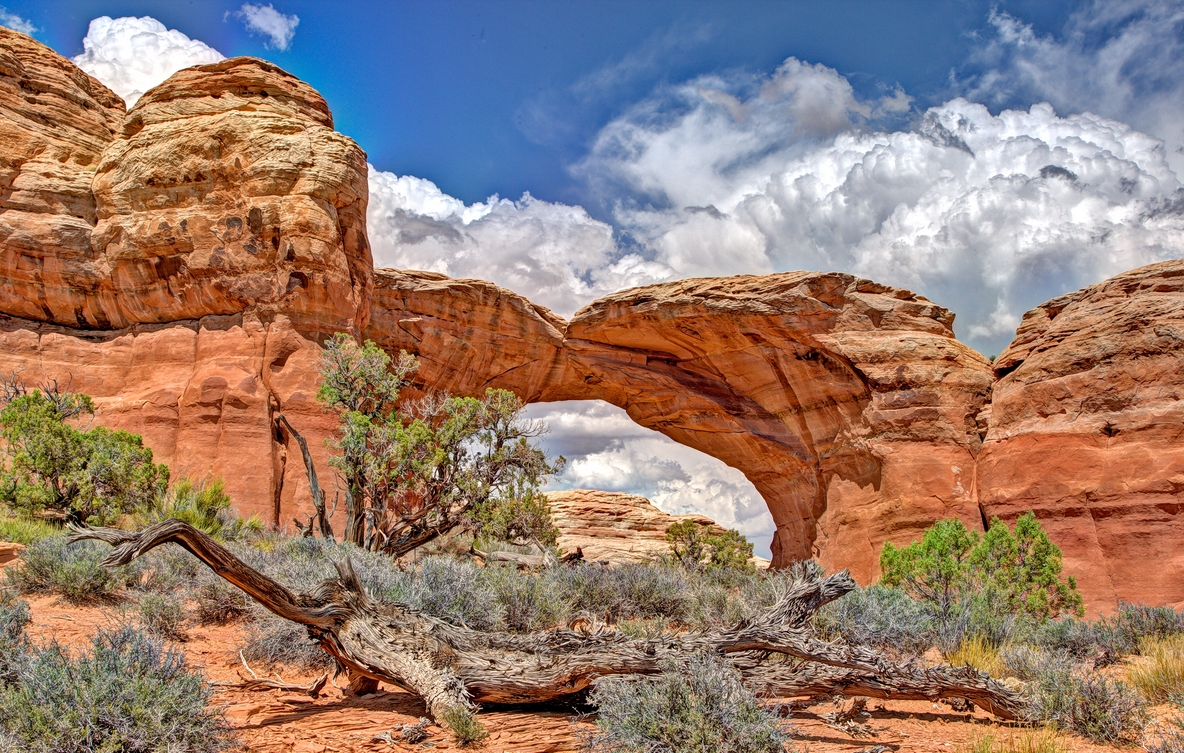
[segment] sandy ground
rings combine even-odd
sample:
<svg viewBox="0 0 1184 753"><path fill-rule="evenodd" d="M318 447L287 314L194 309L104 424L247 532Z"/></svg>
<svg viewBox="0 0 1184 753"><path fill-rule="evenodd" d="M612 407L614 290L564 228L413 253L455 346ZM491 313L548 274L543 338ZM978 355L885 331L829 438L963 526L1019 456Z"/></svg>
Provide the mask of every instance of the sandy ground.
<svg viewBox="0 0 1184 753"><path fill-rule="evenodd" d="M398 740L402 725L416 722L424 713L424 707L411 693L384 690L358 699L330 683L316 699L294 692L225 690L215 694L215 702L222 705L245 750L284 753L439 751L459 750L440 727L428 726L428 740L414 745ZM831 702L788 713L787 722L796 728L794 749L808 753L856 753L860 751L916 753L956 753L981 734L993 734L1002 739L1017 732L983 712L957 713L947 705L924 702L882 702L873 700L866 705L871 717L863 718L873 736L857 739L826 725L819 715L840 708ZM579 750L579 731L592 729L592 719L576 719L572 710L488 710L479 715L491 734L482 745L463 749L494 753L565 753ZM29 598L33 619L28 632L37 641L55 640L69 646L85 646L97 628L118 626L124 618L116 608L79 608L65 605L53 597ZM194 627L189 628L189 640L179 645L193 664L201 668L211 681L234 682L240 680L239 629L235 627ZM1124 750L1065 735L1068 750L1086 753ZM314 673L280 669L279 673L286 682L305 684L317 679ZM379 737L392 732L393 744Z"/></svg>

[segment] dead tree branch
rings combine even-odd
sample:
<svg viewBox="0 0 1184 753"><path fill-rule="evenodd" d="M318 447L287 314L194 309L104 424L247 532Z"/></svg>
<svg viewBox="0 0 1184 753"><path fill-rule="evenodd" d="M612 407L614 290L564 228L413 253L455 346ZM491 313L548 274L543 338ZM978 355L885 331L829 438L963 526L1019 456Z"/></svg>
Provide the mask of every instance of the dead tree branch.
<svg viewBox="0 0 1184 753"><path fill-rule="evenodd" d="M276 420L295 440L300 448L307 475L319 530L322 537L330 541L336 541L326 508L324 491L320 485L315 467L305 438L297 431L283 414L276 414ZM311 519L307 528L311 529Z"/></svg>
<svg viewBox="0 0 1184 753"><path fill-rule="evenodd" d="M966 668L924 667L917 663L893 663L868 648L816 640L808 620L818 608L856 587L846 572L798 583L787 590L767 614L724 630L663 635L655 638L630 638L615 629L600 627L584 631L562 628L522 635L482 632L452 625L401 605L378 606L369 600L349 560L336 563L337 577L325 580L309 593L296 595L248 566L206 535L177 519L151 525L139 533L74 527L72 540L99 539L116 547L103 563L108 566L124 565L162 543L177 543L275 614L305 626L310 636L352 676L390 683L419 695L437 721L454 708L472 709L472 702L522 704L549 702L583 691L598 677L620 674L656 674L670 661L703 652L726 654L751 682L784 697L826 693L891 698L963 697L1004 718L1017 718L1021 709L1020 698L985 674Z"/></svg>

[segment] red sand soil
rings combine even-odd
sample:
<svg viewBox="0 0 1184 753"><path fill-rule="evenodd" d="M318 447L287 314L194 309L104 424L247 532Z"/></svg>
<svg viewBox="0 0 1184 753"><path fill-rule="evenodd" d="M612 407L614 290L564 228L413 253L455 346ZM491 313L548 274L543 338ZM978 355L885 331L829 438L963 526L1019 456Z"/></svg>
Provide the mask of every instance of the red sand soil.
<svg viewBox="0 0 1184 753"><path fill-rule="evenodd" d="M214 695L237 731L244 750L272 753L332 753L460 750L439 726L428 726L429 739L414 745L398 740L402 725L415 723L426 712L422 703L410 693L384 690L361 699L347 694L340 688L329 684L317 699L293 692L225 690ZM840 708L830 702L792 712L790 721L797 730L792 748L807 753L856 753L880 746L903 753L956 753L981 734L992 734L1004 740L1014 731L980 710L959 714L946 705L923 702L881 702L873 699L866 705L871 717L862 719L871 727L874 737L856 739L826 725L818 715ZM592 729L592 719L576 720L572 711L511 710L482 712L479 717L491 734L481 746L463 749L485 753L573 753L579 749L578 731ZM68 646L85 646L98 627L116 627L126 619L117 608L83 608L66 605L53 597L28 598L33 613L28 632L38 642L53 639ZM237 652L241 630L235 626L191 626L188 641L178 644L193 664L201 668L211 681L238 682L242 666ZM1096 745L1076 736L1064 736L1069 751L1095 753L1125 749ZM307 684L316 679L316 673L280 668L279 673L285 682ZM389 732L395 740L394 745L376 738Z"/></svg>

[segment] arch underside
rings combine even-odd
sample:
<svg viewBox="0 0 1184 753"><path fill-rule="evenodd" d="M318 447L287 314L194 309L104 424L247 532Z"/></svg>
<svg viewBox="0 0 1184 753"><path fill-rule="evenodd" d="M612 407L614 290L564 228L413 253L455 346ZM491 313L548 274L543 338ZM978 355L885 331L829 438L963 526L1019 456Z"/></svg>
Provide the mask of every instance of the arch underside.
<svg viewBox="0 0 1184 753"><path fill-rule="evenodd" d="M525 401L602 400L625 410L632 420L742 471L765 499L778 530L771 547L775 566L814 556L831 566L852 567L857 578L873 578L878 545L884 540L906 540L941 516L979 520L970 475L979 441L975 420L989 394L991 376L984 358L954 340L945 310L910 294L845 275L800 273L687 281L626 291L588 305L568 322L493 284L426 273L378 270L370 323L363 334L390 350L417 353L422 364L415 381L423 389L476 395L491 387L514 390Z"/></svg>

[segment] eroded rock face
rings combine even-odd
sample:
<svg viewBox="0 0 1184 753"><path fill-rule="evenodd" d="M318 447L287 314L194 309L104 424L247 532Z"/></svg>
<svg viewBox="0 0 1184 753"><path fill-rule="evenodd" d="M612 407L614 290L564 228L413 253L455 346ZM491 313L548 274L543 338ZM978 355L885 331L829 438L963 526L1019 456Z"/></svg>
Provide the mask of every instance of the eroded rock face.
<svg viewBox="0 0 1184 753"><path fill-rule="evenodd" d="M551 492L546 494L559 535L558 547L565 552L581 549L586 561L620 564L646 562L668 555L671 548L665 534L674 523L688 519L710 527L718 535L725 530L709 518L699 515L671 515L660 510L644 497L622 493L583 489ZM754 556L753 561L761 568L768 566L768 561Z"/></svg>
<svg viewBox="0 0 1184 753"><path fill-rule="evenodd" d="M304 337L283 317L266 324L253 315L233 315L165 325L142 325L124 330L99 333L7 318L0 319L0 374L17 373L27 384L38 385L55 378L61 386L96 398L95 423L143 435L157 462L169 464L174 479L184 475L197 480L221 477L238 510L245 515L259 515L266 523L287 522L310 502L299 450L276 434L273 414L281 409L300 430L325 437L332 428L332 417L324 415L315 401L318 345ZM313 441L310 448L321 463L326 461L327 450L321 441Z"/></svg>
<svg viewBox="0 0 1184 753"><path fill-rule="evenodd" d="M174 473L200 479L221 475L240 512L287 523L308 504L308 487L298 450L287 464L289 437L276 431L275 414L281 411L312 438L311 451L323 465L328 452L322 441L336 423L315 401L318 340L329 332L358 331L367 320L373 270L364 227L367 196L365 155L351 140L333 131L329 108L312 88L267 62L240 58L182 71L151 91L125 116L123 101L61 56L25 36L0 27L0 315L0 371L36 385L51 379L96 398L98 423L137 432Z"/></svg>
<svg viewBox="0 0 1184 753"><path fill-rule="evenodd" d="M1054 299L1026 314L1013 342L998 358L988 434L977 464L979 498L986 514L1010 521L1031 508L1063 550L1066 571L1075 574L1088 605L1113 604L1122 599L1133 602L1176 603L1184 599L1184 515L1180 515L1184 489L1184 293L1184 261L1175 260L1133 270L1099 284Z"/></svg>
<svg viewBox="0 0 1184 753"><path fill-rule="evenodd" d="M118 96L45 46L17 32L0 27L0 310L30 319L53 320L56 306L77 280L90 278L89 265L94 261L89 239L97 214L90 184L104 148L113 140L124 116L124 103Z"/></svg>
<svg viewBox="0 0 1184 753"><path fill-rule="evenodd" d="M0 311L13 316L74 327L105 330L258 310L263 316L285 314L306 331L357 330L366 320L372 262L364 230L367 195L365 155L350 139L333 131L328 107L312 88L267 62L240 57L182 71L146 94L125 118L122 100L52 51L15 32L0 29L0 137L4 144L0 177Z"/></svg>

